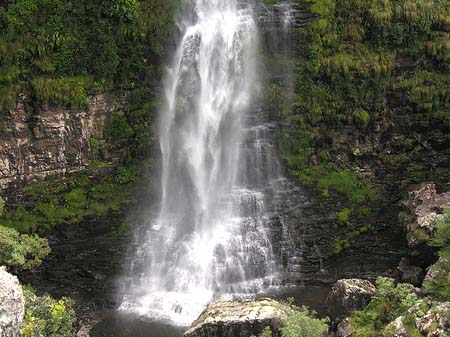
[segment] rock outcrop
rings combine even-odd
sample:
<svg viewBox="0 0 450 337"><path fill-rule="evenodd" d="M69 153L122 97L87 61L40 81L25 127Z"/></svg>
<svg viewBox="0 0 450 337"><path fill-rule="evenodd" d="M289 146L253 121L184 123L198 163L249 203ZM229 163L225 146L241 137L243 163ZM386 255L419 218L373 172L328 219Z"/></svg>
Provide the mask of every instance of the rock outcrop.
<svg viewBox="0 0 450 337"><path fill-rule="evenodd" d="M2 266L0 269L0 337L15 337L20 335L20 327L24 314L24 306L25 302L21 287L17 278L7 272Z"/></svg>
<svg viewBox="0 0 450 337"><path fill-rule="evenodd" d="M450 331L450 302L445 302L441 303L437 303L430 308L425 314L422 318L416 318L416 325L418 329L424 336L429 337L442 336Z"/></svg>
<svg viewBox="0 0 450 337"><path fill-rule="evenodd" d="M411 214L405 219L405 224L408 235L407 234L408 243L411 248L414 248L421 244L426 243L430 238L433 232L433 223L437 220L445 218L444 209L450 206L450 192L438 194L434 183L429 182L415 186L410 189L408 199L402 203L405 207L406 206Z"/></svg>
<svg viewBox="0 0 450 337"><path fill-rule="evenodd" d="M26 107L27 100L25 96L20 97L17 107L14 111L6 111L0 112L0 188L7 188L11 183L27 181L37 178L44 178L49 175L73 172L84 168L94 156L89 139L94 138L101 142L103 138L103 132L111 112L120 108L120 103L114 103L102 95L88 97L90 110L68 110L45 108L38 112L30 113ZM117 156L104 153L105 160L113 159Z"/></svg>
<svg viewBox="0 0 450 337"><path fill-rule="evenodd" d="M333 322L337 323L349 315L354 311L364 309L370 301L376 290L372 283L366 280L356 279L342 279L335 283L327 299L328 312Z"/></svg>
<svg viewBox="0 0 450 337"><path fill-rule="evenodd" d="M278 337L279 320L286 317L288 309L288 306L271 299L263 298L264 299L250 300L224 301L210 304L193 324L185 334L185 337L249 337L253 335L259 335L266 326L270 326L273 332L274 337Z"/></svg>

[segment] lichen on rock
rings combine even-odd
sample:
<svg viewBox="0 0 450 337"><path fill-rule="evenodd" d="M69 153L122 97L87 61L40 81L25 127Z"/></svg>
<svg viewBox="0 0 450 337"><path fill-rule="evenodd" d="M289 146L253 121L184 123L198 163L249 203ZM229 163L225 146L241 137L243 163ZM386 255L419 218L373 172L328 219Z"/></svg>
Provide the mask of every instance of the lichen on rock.
<svg viewBox="0 0 450 337"><path fill-rule="evenodd" d="M248 337L252 335L259 335L266 326L270 326L273 331L277 331L281 320L287 317L289 306L268 298L263 298L254 300L249 299L230 301L222 301L209 304L208 306L186 332L184 337Z"/></svg>

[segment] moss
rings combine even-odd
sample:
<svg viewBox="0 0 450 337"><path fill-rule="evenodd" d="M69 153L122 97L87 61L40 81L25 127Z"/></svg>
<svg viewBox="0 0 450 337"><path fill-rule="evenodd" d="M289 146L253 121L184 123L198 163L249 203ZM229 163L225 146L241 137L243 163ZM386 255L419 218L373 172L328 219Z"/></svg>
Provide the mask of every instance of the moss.
<svg viewBox="0 0 450 337"><path fill-rule="evenodd" d="M66 179L55 183L55 178L51 178L47 181L40 181L26 186L18 191L27 199L26 206L22 205L14 209L7 209L0 218L0 225L14 228L22 233L37 232L44 232L58 225L78 223L89 217L105 216L119 212L135 201L133 190L134 183L140 175L142 180L141 171L136 164L129 167L120 167L116 169L116 173L111 175L92 177L93 171L73 174ZM115 231L114 227L121 224L112 224L112 230Z"/></svg>
<svg viewBox="0 0 450 337"><path fill-rule="evenodd" d="M351 210L347 208L346 208L340 212L337 213L337 218L340 223L346 225L351 225L351 223L349 220L349 215L350 217Z"/></svg>

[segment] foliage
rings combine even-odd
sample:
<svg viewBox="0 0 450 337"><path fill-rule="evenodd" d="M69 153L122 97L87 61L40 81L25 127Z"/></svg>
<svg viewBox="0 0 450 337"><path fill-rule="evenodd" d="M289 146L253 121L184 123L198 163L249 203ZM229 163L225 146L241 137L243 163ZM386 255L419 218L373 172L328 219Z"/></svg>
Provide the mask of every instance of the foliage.
<svg viewBox="0 0 450 337"><path fill-rule="evenodd" d="M382 277L378 277L376 284L376 293L367 307L361 311L355 311L351 316L352 327L356 337L378 337L384 334L380 333L385 329L387 325L398 317L406 314L408 309L413 306L419 301L412 285L400 283L396 285L393 279Z"/></svg>
<svg viewBox="0 0 450 337"><path fill-rule="evenodd" d="M31 269L40 265L42 261L42 259L50 253L50 248L46 239L38 237L37 235L33 235L19 234L15 229L0 226L0 265L5 265L10 268L21 269Z"/></svg>
<svg viewBox="0 0 450 337"><path fill-rule="evenodd" d="M284 337L322 337L324 333L328 330L328 326L326 320L320 319L315 318L315 313L310 311L304 306L300 308L294 306L289 313L287 318L282 322L283 325L281 329L282 335Z"/></svg>
<svg viewBox="0 0 450 337"><path fill-rule="evenodd" d="M430 246L439 248L439 255L443 257L450 257L450 209L446 209L445 213L443 218L438 220L433 223L433 229L434 231L432 239L428 242Z"/></svg>
<svg viewBox="0 0 450 337"><path fill-rule="evenodd" d="M55 300L48 295L44 295L40 297L36 295L32 289L28 287L23 287L25 302L25 317L22 323L21 330L22 337L70 337L75 336L75 332L74 325L76 317L73 308L73 301L67 298L63 298L60 300Z"/></svg>
<svg viewBox="0 0 450 337"><path fill-rule="evenodd" d="M328 331L327 319L319 319L315 317L316 313L304 306L298 307L291 305L286 318L281 321L282 326L280 330L282 337L322 337L326 331ZM268 325L258 337L272 337L272 330Z"/></svg>
<svg viewBox="0 0 450 337"><path fill-rule="evenodd" d="M172 28L174 14L178 0L139 0L89 1L71 0L67 1L55 0L18 0L0 4L0 109L14 109L19 92L27 95L36 108L41 104L69 108L86 108L86 94L102 90L127 90L142 86L147 86L157 71L158 58L162 54L165 40Z"/></svg>
<svg viewBox="0 0 450 337"><path fill-rule="evenodd" d="M450 210L447 209L443 218L436 221L433 225L434 232L431 240L429 240L428 244L433 247L437 247L439 249L438 254L440 258L435 264L429 267L429 273L433 276L429 279L426 279L423 284L424 290L435 298L442 301L450 301L450 263L449 265L450 257Z"/></svg>
<svg viewBox="0 0 450 337"><path fill-rule="evenodd" d="M92 176L93 172L89 171L74 174L64 181L55 185L55 178L51 178L46 181L41 181L26 186L19 191L28 201L26 209L22 204L16 208L9 209L0 218L0 224L7 227L13 228L20 232L26 233L33 232L44 232L58 225L78 223L88 218L107 216L118 212L134 200L132 188L137 176L141 176L141 170L138 165L130 163L126 166L116 168L115 173L107 176Z"/></svg>

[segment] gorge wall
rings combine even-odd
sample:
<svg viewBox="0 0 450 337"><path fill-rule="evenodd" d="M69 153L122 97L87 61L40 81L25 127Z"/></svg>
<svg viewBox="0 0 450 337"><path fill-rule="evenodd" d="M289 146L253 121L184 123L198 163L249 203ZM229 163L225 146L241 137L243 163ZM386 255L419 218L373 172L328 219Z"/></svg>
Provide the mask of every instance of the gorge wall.
<svg viewBox="0 0 450 337"><path fill-rule="evenodd" d="M13 184L18 186L36 179L43 179L51 175L62 175L82 170L95 158L113 162L119 162L123 154L106 150L104 135L105 127L113 112L120 110L121 104L113 101L102 95L88 96L89 109L78 111L49 108L43 108L37 112L26 111L27 97L21 96L16 109L11 111L5 110L1 113L0 124L0 187L4 189ZM92 149L92 139L101 144L101 148Z"/></svg>

